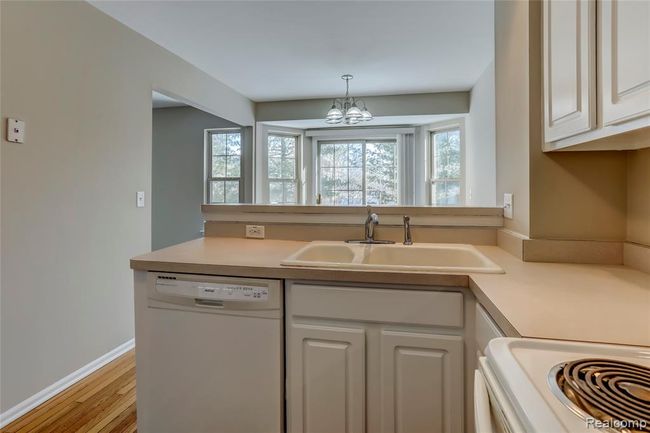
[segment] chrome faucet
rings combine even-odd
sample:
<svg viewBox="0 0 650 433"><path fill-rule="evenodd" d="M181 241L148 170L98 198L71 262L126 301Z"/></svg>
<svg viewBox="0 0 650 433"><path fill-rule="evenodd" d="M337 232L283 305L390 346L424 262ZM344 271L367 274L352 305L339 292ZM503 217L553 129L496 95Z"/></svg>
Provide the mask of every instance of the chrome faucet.
<svg viewBox="0 0 650 433"><path fill-rule="evenodd" d="M413 244L411 232L410 221L410 217L405 215L403 218L404 230L404 239L403 244L406 245L411 245Z"/></svg>
<svg viewBox="0 0 650 433"><path fill-rule="evenodd" d="M375 225L379 224L379 219L377 214L373 212L371 206L367 206L367 210L368 214L364 224L365 228L365 241L370 242L374 242L374 229Z"/></svg>
<svg viewBox="0 0 650 433"><path fill-rule="evenodd" d="M367 215L366 219L364 223L364 239L360 240L346 240L347 243L374 244L392 244L396 242L387 240L374 240L374 234L375 226L379 224L379 218L377 214L373 212L371 206L367 206Z"/></svg>

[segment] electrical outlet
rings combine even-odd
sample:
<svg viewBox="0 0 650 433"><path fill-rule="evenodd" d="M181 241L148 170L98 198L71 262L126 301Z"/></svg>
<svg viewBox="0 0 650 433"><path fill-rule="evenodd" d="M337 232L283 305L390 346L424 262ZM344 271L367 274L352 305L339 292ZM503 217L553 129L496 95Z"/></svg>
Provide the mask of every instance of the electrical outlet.
<svg viewBox="0 0 650 433"><path fill-rule="evenodd" d="M511 219L513 218L513 194L511 193L504 193L503 206L503 214L504 218Z"/></svg>
<svg viewBox="0 0 650 433"><path fill-rule="evenodd" d="M139 208L141 208L145 207L145 192L143 191L138 191L136 194L136 206Z"/></svg>
<svg viewBox="0 0 650 433"><path fill-rule="evenodd" d="M246 236L247 238L251 238L264 239L265 237L265 226L261 225L246 225Z"/></svg>

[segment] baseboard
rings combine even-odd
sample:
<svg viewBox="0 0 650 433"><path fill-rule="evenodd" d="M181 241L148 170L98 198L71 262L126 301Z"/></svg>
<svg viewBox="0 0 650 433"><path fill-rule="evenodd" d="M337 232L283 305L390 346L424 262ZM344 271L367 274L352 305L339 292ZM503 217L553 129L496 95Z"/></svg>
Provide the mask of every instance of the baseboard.
<svg viewBox="0 0 650 433"><path fill-rule="evenodd" d="M523 240L523 261L530 262L542 262L565 263L615 265L619 265L623 264L623 242L617 241L596 241L574 240L536 239Z"/></svg>
<svg viewBox="0 0 650 433"><path fill-rule="evenodd" d="M523 245L524 241L529 239L528 237L517 232L512 231L507 229L498 229L497 232L497 246L518 258L521 260L523 257Z"/></svg>
<svg viewBox="0 0 650 433"><path fill-rule="evenodd" d="M650 273L650 246L628 242L624 242L624 265L646 273Z"/></svg>
<svg viewBox="0 0 650 433"><path fill-rule="evenodd" d="M23 415L66 389L87 376L133 348L136 345L133 338L105 354L49 386L4 412L0 414L0 428L2 428Z"/></svg>

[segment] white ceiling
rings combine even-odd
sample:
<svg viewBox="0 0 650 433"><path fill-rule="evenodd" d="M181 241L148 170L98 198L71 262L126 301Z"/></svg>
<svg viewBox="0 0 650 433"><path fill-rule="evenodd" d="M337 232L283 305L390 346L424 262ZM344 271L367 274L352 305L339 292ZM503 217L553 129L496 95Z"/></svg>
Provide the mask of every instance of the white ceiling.
<svg viewBox="0 0 650 433"><path fill-rule="evenodd" d="M178 107L184 106L188 105L184 103L163 94L153 91L152 94L152 104L153 108L159 108Z"/></svg>
<svg viewBox="0 0 650 433"><path fill-rule="evenodd" d="M256 1L90 1L96 7L255 101L261 101L340 96L345 89L339 75L346 73L355 75L350 88L354 95L370 95L469 90L493 58L493 0L418 1Z"/></svg>

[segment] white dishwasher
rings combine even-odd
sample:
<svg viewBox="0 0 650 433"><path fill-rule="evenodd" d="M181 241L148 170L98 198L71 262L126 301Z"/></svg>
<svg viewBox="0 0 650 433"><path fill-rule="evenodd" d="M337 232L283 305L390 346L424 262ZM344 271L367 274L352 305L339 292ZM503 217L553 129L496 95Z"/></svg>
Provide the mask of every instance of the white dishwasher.
<svg viewBox="0 0 650 433"><path fill-rule="evenodd" d="M237 278L197 275L149 272L135 274L137 406L138 433L280 433L283 429L283 313L282 284L281 280Z"/></svg>

